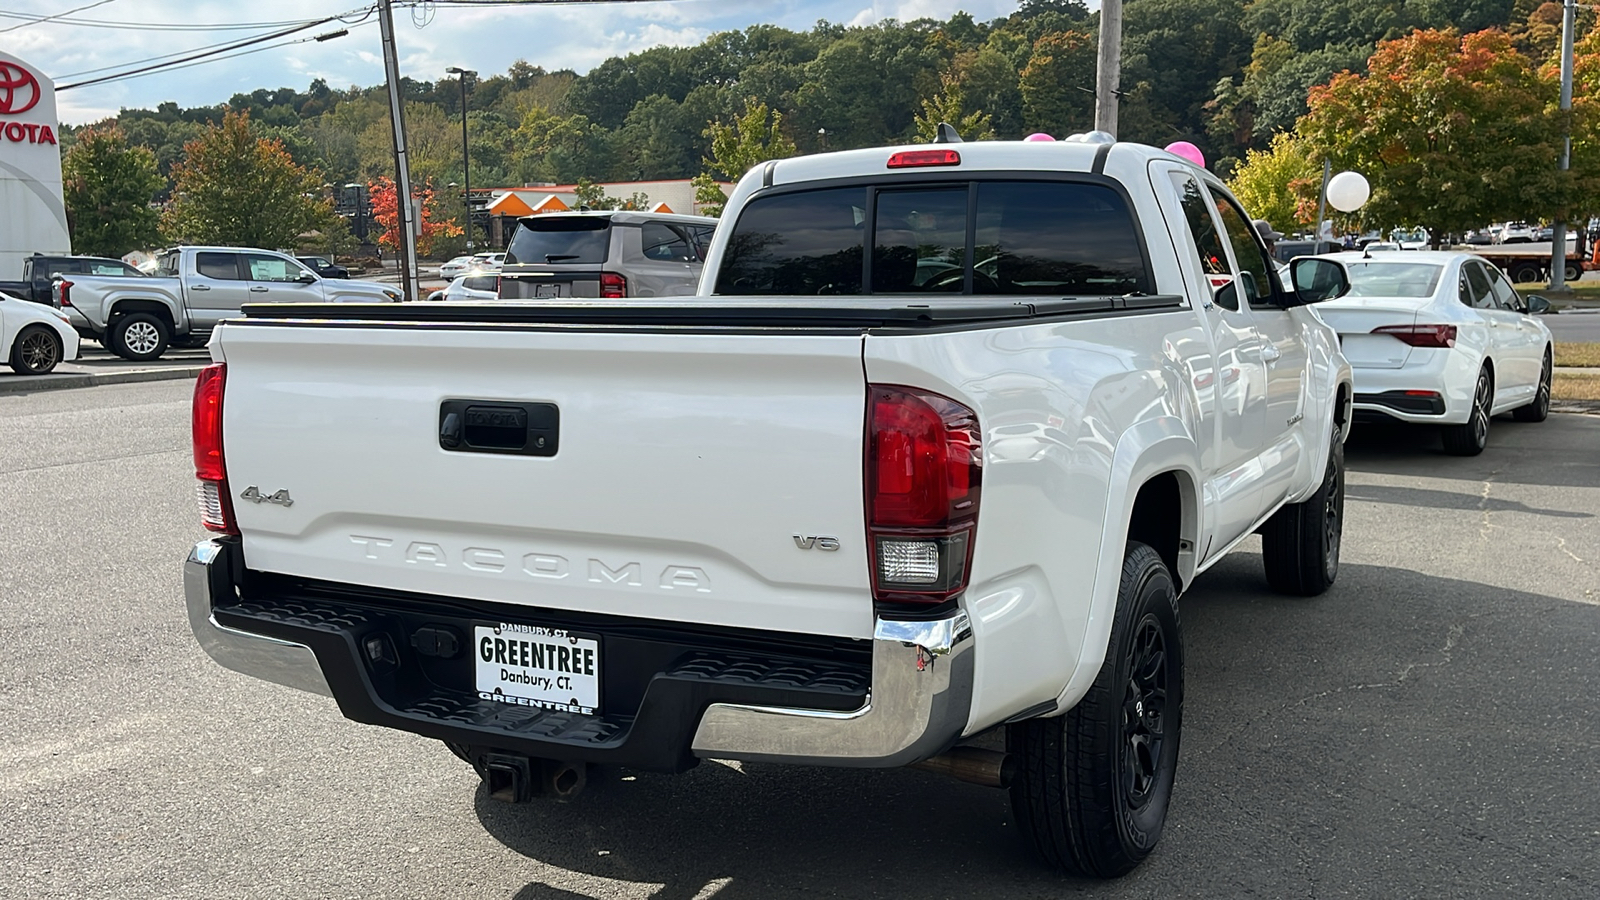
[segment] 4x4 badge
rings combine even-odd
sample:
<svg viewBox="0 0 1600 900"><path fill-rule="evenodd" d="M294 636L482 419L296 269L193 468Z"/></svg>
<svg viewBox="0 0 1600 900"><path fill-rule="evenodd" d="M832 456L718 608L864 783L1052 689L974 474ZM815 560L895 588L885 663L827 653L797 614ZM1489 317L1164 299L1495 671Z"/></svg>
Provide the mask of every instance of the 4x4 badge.
<svg viewBox="0 0 1600 900"><path fill-rule="evenodd" d="M269 495L262 493L256 485L248 486L241 494L239 498L257 503L270 503L288 507L292 506L294 502L286 489L279 490Z"/></svg>

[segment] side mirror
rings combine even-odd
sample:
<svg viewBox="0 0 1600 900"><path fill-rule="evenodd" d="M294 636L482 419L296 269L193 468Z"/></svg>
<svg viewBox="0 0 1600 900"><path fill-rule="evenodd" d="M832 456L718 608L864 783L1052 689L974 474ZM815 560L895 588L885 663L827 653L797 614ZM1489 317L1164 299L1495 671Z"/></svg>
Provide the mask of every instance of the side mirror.
<svg viewBox="0 0 1600 900"><path fill-rule="evenodd" d="M1302 257L1291 261L1290 268L1293 291L1292 297L1294 305L1305 305L1338 298L1348 293L1350 289L1348 274L1344 266L1336 261L1314 257Z"/></svg>
<svg viewBox="0 0 1600 900"><path fill-rule="evenodd" d="M308 271L303 271L298 278L297 281L301 283L308 284L316 283L319 277Z"/></svg>
<svg viewBox="0 0 1600 900"><path fill-rule="evenodd" d="M1524 299L1528 314L1539 315L1548 314L1551 309L1551 305L1547 298L1539 295L1530 295Z"/></svg>

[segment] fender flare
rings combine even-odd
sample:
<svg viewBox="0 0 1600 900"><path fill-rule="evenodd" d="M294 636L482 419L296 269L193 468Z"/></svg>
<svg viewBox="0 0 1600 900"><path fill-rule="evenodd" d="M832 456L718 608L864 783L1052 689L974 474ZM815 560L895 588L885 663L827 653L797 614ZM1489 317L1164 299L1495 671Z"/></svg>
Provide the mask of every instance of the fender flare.
<svg viewBox="0 0 1600 900"><path fill-rule="evenodd" d="M1082 649L1071 676L1056 699L1056 712L1071 708L1088 692L1104 663L1115 609L1132 510L1139 491L1151 478L1170 472L1177 473L1185 516L1180 526L1182 539L1196 545L1204 528L1201 500L1202 482L1198 469L1199 448L1187 425L1175 416L1166 415L1135 424L1120 436L1115 450L1101 533L1101 543L1090 598L1090 608L1079 645ZM1197 555L1191 551L1187 558L1187 571L1172 574L1185 585L1192 579Z"/></svg>

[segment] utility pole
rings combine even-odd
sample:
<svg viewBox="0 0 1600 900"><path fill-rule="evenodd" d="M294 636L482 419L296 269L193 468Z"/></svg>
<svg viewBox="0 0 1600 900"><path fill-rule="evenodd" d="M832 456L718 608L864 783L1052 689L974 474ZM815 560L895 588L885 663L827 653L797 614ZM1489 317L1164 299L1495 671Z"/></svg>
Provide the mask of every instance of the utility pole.
<svg viewBox="0 0 1600 900"><path fill-rule="evenodd" d="M467 79L477 75L476 71L467 70L457 67L448 67L446 73L458 75L461 88L461 111L463 154L463 169L466 245L467 251L473 249L472 214L470 186L470 161L467 118Z"/></svg>
<svg viewBox="0 0 1600 900"><path fill-rule="evenodd" d="M1563 0L1563 13L1560 108L1565 116L1570 113L1572 102L1574 62L1573 57L1576 0ZM1554 223L1552 231L1552 256L1548 289L1552 291L1565 291L1565 270L1567 265L1566 246L1566 222L1561 220ZM1564 123L1564 139L1559 168L1563 172L1569 171L1570 165L1571 145L1570 120Z"/></svg>
<svg viewBox="0 0 1600 900"><path fill-rule="evenodd" d="M419 276L416 251L416 223L411 199L412 195L407 153L400 80L392 14L392 0L378 0L380 24L390 107L397 176L396 180L398 224L400 232L400 248L399 259L403 298L407 300L416 300L420 298Z"/></svg>
<svg viewBox="0 0 1600 900"><path fill-rule="evenodd" d="M1122 29L1122 0L1102 0L1096 78L1096 93L1094 129L1115 135L1117 130Z"/></svg>

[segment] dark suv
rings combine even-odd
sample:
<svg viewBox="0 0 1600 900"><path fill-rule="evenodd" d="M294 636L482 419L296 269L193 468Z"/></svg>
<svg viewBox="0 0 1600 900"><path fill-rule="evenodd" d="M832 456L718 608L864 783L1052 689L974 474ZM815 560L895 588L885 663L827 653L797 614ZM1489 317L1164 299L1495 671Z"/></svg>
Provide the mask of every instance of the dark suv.
<svg viewBox="0 0 1600 900"><path fill-rule="evenodd" d="M693 295L697 288L706 251L719 220L710 217L624 211L537 214L519 219L501 270L500 297L506 299L666 297Z"/></svg>

